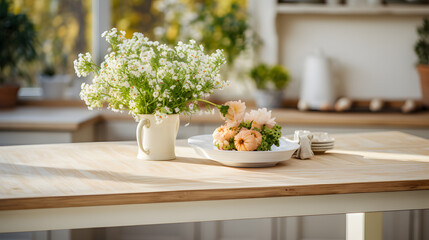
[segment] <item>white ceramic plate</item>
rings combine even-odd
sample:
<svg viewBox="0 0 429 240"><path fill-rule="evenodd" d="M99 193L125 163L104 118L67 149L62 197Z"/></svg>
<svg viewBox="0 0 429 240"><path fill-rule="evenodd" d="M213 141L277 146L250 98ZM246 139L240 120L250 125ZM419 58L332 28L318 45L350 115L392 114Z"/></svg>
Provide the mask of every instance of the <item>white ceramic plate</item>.
<svg viewBox="0 0 429 240"><path fill-rule="evenodd" d="M323 153L329 150L333 149L333 147L329 147L321 148L323 147L317 148L317 147L315 148L313 147L311 148L314 153Z"/></svg>
<svg viewBox="0 0 429 240"><path fill-rule="evenodd" d="M316 148L312 147L312 149L311 147L312 151L324 151L333 149L333 147L325 148Z"/></svg>
<svg viewBox="0 0 429 240"><path fill-rule="evenodd" d="M334 144L335 140L334 138L330 138L329 140L325 141L314 141L313 139L312 144L312 145L315 144L321 144L319 145L325 144L329 145L330 144ZM294 135L287 135L283 137L285 139L291 142L299 142L295 140L294 139Z"/></svg>
<svg viewBox="0 0 429 240"><path fill-rule="evenodd" d="M334 145L334 143L328 143L330 144L326 143L328 144L322 144L312 143L311 146L314 147L333 147Z"/></svg>
<svg viewBox="0 0 429 240"><path fill-rule="evenodd" d="M322 142L312 141L312 144L333 144L334 142L334 140L330 140L332 141L326 141Z"/></svg>
<svg viewBox="0 0 429 240"><path fill-rule="evenodd" d="M218 162L224 165L234 167L271 167L282 161L289 160L294 152L299 148L298 144L286 141L284 139L280 139L280 147L273 146L271 151L232 151L218 150L213 144L213 139L212 135L197 135L199 136L194 136L188 139L188 143L195 148L200 155L207 158Z"/></svg>

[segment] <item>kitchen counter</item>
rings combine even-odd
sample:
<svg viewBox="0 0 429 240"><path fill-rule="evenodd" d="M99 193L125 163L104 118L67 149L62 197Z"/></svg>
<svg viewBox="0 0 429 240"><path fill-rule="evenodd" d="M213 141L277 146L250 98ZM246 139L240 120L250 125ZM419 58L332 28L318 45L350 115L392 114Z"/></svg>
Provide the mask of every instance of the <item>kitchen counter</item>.
<svg viewBox="0 0 429 240"><path fill-rule="evenodd" d="M90 111L81 106L61 107L49 105L45 106L26 106L7 111L0 111L0 145L32 144L43 143L61 143L91 141L134 140L135 136L136 121L127 113L116 113L106 109ZM407 114L387 112L383 113L349 112L342 113L330 112L301 112L295 109L272 109L272 116L276 117L276 121L284 127L283 134L293 133L294 129L307 129L313 131L326 131L332 133L358 132L398 130L429 139L429 111ZM186 138L194 135L210 133L223 122L218 113L213 114L206 114L200 115L196 114L191 117L181 115L181 125L191 122L190 126L186 128L179 128L179 138Z"/></svg>
<svg viewBox="0 0 429 240"><path fill-rule="evenodd" d="M63 108L55 107L51 108L47 107L20 107L10 110L0 110L0 130L37 130L60 131L66 130L67 131L75 131L87 125L95 124L101 120L100 113L96 111L89 111L84 108Z"/></svg>
<svg viewBox="0 0 429 240"><path fill-rule="evenodd" d="M272 116L276 118L277 124L304 125L344 126L370 126L372 127L381 126L409 128L429 128L429 111L419 112L409 114L405 114L397 112L382 112L378 113L360 112L344 112L340 113L336 112L325 112L307 111L303 112L295 109L288 109L272 109ZM219 113L213 114L194 114L191 118L181 115L181 122L189 122L196 124L223 124L223 120L219 117ZM132 120L131 116L125 113L124 114L116 113L109 111L103 111L101 115L104 120L123 120L125 121Z"/></svg>
<svg viewBox="0 0 429 240"><path fill-rule="evenodd" d="M84 108L76 108L70 107L66 108L52 107L18 107L14 109L0 111L0 145L13 145L26 144L49 143L64 143L90 141L95 141L95 125L101 121L100 112L94 111L89 111Z"/></svg>

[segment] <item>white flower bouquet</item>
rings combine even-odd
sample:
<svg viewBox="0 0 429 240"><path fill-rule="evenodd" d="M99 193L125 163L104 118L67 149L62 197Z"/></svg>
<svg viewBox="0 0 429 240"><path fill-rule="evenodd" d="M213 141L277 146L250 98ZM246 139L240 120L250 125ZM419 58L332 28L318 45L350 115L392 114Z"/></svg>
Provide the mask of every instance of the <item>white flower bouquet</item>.
<svg viewBox="0 0 429 240"><path fill-rule="evenodd" d="M191 114L199 111L198 101L218 107L221 112L226 113L228 107L214 104L205 100L214 90L223 88L229 83L221 79L219 72L222 65L226 63L223 53L220 49L209 55L205 55L203 45L198 45L191 39L188 44L180 42L173 49L156 41L150 41L142 33L134 33L131 39L125 38L125 33L114 28L102 34L111 45L110 52L106 55L103 63L99 66L94 63L89 53L79 55L78 59L74 61L75 70L78 76L86 76L90 73L95 74L91 84L82 84L82 89L80 95L90 109L102 107L104 103L108 103L108 108L114 111L129 111L137 121L139 114L154 114L158 124L169 114L176 114L180 113Z"/></svg>
<svg viewBox="0 0 429 240"><path fill-rule="evenodd" d="M251 110L250 113L245 113L246 106L244 102L238 101L230 101L225 103L225 106L228 106L224 115L225 124L217 128L213 133L213 144L220 150L254 151L269 151L273 145L279 146L279 140L281 136L281 126L275 123L275 118L271 118L271 112L264 108L256 110Z"/></svg>

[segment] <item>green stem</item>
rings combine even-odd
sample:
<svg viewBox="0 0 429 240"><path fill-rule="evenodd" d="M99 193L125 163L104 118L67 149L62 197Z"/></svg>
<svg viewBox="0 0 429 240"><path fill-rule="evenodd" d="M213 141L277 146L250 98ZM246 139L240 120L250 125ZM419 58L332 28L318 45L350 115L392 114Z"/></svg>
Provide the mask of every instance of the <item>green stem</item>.
<svg viewBox="0 0 429 240"><path fill-rule="evenodd" d="M218 105L209 101L202 99L196 99L196 101L199 101L204 102L208 104L210 104L218 108L222 105Z"/></svg>
<svg viewBox="0 0 429 240"><path fill-rule="evenodd" d="M219 110L221 114L225 117L228 112L229 106L227 105L218 105L209 101L202 99L196 99L196 101L200 101L214 106Z"/></svg>

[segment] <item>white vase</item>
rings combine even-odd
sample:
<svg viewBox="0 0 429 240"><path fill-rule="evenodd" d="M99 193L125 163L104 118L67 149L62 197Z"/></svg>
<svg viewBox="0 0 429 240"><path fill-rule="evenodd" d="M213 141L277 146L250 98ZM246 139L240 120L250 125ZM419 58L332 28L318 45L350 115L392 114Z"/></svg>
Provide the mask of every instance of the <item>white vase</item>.
<svg viewBox="0 0 429 240"><path fill-rule="evenodd" d="M48 99L63 99L65 94L65 92L69 84L71 79L69 75L53 75L55 76L38 75L38 80L42 90L43 98Z"/></svg>
<svg viewBox="0 0 429 240"><path fill-rule="evenodd" d="M281 108L283 103L283 90L270 90L266 89L262 90L261 89L257 89L254 93L256 103L258 108L266 108L270 109L275 108Z"/></svg>
<svg viewBox="0 0 429 240"><path fill-rule="evenodd" d="M154 115L148 114L150 115L139 115L141 119L137 127L136 131L136 135L138 147L138 158L146 160L171 160L176 158L175 153L175 142L179 126L180 120L178 114L168 115L160 124L156 124Z"/></svg>

